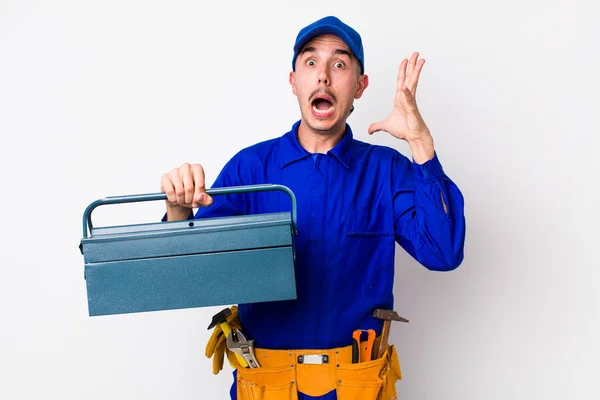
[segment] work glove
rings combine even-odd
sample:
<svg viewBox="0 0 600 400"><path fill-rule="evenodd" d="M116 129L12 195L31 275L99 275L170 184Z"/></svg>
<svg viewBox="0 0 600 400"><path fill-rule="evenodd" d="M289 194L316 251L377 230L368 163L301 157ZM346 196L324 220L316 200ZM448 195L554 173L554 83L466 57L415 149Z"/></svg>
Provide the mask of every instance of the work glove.
<svg viewBox="0 0 600 400"><path fill-rule="evenodd" d="M205 354L207 358L213 357L213 374L218 374L223 368L225 353L232 368L239 368L239 363L235 354L226 347L226 337L222 330L220 323L213 330L213 332L208 342L205 350ZM241 329L241 324L238 317L238 310L237 306L233 306L230 308L231 314L227 319L229 325L232 330Z"/></svg>

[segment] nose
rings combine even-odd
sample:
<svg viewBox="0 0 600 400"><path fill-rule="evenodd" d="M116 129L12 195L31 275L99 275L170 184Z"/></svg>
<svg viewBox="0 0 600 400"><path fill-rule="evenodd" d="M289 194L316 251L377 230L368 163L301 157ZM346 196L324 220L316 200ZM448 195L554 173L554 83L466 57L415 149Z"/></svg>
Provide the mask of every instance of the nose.
<svg viewBox="0 0 600 400"><path fill-rule="evenodd" d="M319 72L318 77L318 83L327 86L330 84L329 71L327 66L323 66Z"/></svg>

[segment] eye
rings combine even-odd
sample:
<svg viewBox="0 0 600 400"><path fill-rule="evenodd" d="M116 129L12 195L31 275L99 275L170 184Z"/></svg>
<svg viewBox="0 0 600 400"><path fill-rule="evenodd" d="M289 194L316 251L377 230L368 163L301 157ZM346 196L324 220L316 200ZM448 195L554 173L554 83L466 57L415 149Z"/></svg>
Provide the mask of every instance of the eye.
<svg viewBox="0 0 600 400"><path fill-rule="evenodd" d="M334 64L334 66L337 68L341 68L345 67L345 63L341 61L339 61Z"/></svg>
<svg viewBox="0 0 600 400"><path fill-rule="evenodd" d="M310 66L314 66L316 64L314 60L313 59L309 59L306 61L306 65Z"/></svg>

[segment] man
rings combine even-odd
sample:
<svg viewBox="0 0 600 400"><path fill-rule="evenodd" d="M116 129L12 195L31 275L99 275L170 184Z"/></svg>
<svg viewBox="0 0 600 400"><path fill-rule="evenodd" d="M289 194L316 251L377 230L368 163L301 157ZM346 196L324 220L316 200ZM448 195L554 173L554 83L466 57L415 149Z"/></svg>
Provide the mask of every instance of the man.
<svg viewBox="0 0 600 400"><path fill-rule="evenodd" d="M306 398L333 399L337 398L390 399L395 397L394 382L401 377L391 347L385 361L373 361L374 373L361 376L339 352L346 354L355 329L372 329L381 334L382 321L373 317L374 308L393 309L393 286L395 241L429 270L451 271L462 263L465 228L462 193L445 174L435 152L431 133L420 115L415 99L417 84L424 61L415 53L400 64L393 108L387 118L370 126L367 133L384 131L409 144L413 162L395 150L356 141L346 120L353 110L353 102L362 96L368 85L361 37L356 31L335 17L325 17L303 28L297 36L289 79L293 93L297 96L301 117L283 136L243 149L228 162L212 187L234 186L269 183L287 185L296 195L298 207L298 234L295 238L297 300L239 305L238 317L245 333L254 340L257 348L265 350L260 360L266 364L257 369L237 368L231 398L251 398L256 391L266 398ZM162 176L161 188L168 196L166 220L193 218L192 208L200 207L194 217L202 218L229 215L289 211L291 206L285 195L272 192L210 197L205 192L204 172L200 164L185 164ZM303 349L336 356L328 365L301 365L294 351ZM292 357L279 365L267 357Z"/></svg>

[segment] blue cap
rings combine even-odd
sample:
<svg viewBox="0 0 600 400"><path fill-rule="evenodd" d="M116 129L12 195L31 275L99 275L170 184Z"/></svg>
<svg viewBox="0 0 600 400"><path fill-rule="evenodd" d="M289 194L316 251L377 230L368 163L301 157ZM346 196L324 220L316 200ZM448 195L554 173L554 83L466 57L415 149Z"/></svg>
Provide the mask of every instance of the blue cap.
<svg viewBox="0 0 600 400"><path fill-rule="evenodd" d="M292 70L295 70L295 64L297 56L304 46L307 43L315 37L324 34L332 34L338 36L347 44L351 51L358 60L361 67L361 73L364 73L364 53L361 38L357 31L350 27L334 16L328 16L316 21L305 27L298 33L294 47L294 54L292 62Z"/></svg>

